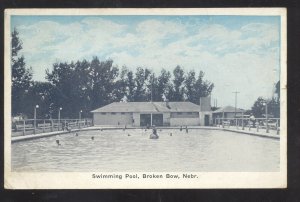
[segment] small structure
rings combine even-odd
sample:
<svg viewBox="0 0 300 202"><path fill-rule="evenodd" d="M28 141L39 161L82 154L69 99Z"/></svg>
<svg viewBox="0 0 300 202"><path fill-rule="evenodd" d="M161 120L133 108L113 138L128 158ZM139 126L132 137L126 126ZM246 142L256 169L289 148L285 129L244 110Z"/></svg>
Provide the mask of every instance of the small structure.
<svg viewBox="0 0 300 202"><path fill-rule="evenodd" d="M231 106L225 106L227 107L223 107L217 110L212 112L213 120L214 123L216 123L216 119L219 118L226 118L230 119L235 118L240 118L244 116L245 118L244 112L245 114L245 110L238 108L234 109L236 108Z"/></svg>
<svg viewBox="0 0 300 202"><path fill-rule="evenodd" d="M171 102L165 101L167 102L115 102L92 111L93 117L94 125L123 125L140 127L153 126L151 125L160 126L195 126L200 125L201 121L200 106L190 102ZM209 104L210 107L210 101Z"/></svg>

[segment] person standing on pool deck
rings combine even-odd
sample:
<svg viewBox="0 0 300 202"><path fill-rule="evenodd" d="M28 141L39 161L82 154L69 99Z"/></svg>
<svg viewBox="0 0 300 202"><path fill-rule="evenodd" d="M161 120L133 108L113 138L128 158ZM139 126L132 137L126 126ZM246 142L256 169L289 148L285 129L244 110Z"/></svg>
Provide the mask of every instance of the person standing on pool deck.
<svg viewBox="0 0 300 202"><path fill-rule="evenodd" d="M185 127L186 130L186 133L188 133L188 127L186 125L186 129Z"/></svg>
<svg viewBox="0 0 300 202"><path fill-rule="evenodd" d="M180 126L180 131L182 131L182 126Z"/></svg>

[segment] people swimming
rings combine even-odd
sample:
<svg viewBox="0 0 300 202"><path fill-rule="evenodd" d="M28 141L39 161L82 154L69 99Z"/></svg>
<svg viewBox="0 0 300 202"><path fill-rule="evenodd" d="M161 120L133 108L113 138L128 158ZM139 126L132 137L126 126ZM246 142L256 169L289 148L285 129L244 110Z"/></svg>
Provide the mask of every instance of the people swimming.
<svg viewBox="0 0 300 202"><path fill-rule="evenodd" d="M57 135L56 138L56 142L59 147L61 145L59 139L59 135Z"/></svg>
<svg viewBox="0 0 300 202"><path fill-rule="evenodd" d="M94 136L93 137L92 135L91 140L94 140Z"/></svg>
<svg viewBox="0 0 300 202"><path fill-rule="evenodd" d="M75 136L78 136L78 133L76 132Z"/></svg>
<svg viewBox="0 0 300 202"><path fill-rule="evenodd" d="M126 135L131 136L129 133Z"/></svg>
<svg viewBox="0 0 300 202"><path fill-rule="evenodd" d="M60 146L61 145L59 141L60 140L56 140L57 145Z"/></svg>
<svg viewBox="0 0 300 202"><path fill-rule="evenodd" d="M168 135L172 136L172 132Z"/></svg>
<svg viewBox="0 0 300 202"><path fill-rule="evenodd" d="M157 133L157 129L156 129L155 125L153 125L152 132L151 136L150 134L150 139L158 139L159 137Z"/></svg>

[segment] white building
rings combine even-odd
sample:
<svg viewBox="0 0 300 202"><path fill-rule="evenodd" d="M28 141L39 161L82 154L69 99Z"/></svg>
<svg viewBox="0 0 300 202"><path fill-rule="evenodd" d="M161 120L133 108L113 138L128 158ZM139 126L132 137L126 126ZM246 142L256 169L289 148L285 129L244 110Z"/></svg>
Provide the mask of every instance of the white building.
<svg viewBox="0 0 300 202"><path fill-rule="evenodd" d="M202 102L202 106L197 105L190 102L115 102L92 111L93 117L94 125L114 125L141 126L149 126L153 125L158 126L189 126L210 125L212 122L212 120L210 108L210 101ZM202 108L208 111L201 111Z"/></svg>

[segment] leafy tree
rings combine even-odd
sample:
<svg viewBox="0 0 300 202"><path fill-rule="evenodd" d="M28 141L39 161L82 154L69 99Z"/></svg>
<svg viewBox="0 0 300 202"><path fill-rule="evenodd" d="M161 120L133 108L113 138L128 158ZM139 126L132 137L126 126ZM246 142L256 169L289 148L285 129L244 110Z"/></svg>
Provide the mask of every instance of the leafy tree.
<svg viewBox="0 0 300 202"><path fill-rule="evenodd" d="M195 93L196 96L192 98L194 99L189 101L196 103L194 104L200 104L200 97L206 97L211 94L212 91L214 87L214 84L206 80L203 80L204 74L204 72L202 71L200 71L194 87Z"/></svg>
<svg viewBox="0 0 300 202"><path fill-rule="evenodd" d="M161 101L162 101L163 94L166 98L169 97L169 88L173 88L171 86L170 80L171 76L170 72L165 70L166 69L162 69L160 74L158 78L157 79L157 88L155 90L157 93L157 98L154 100Z"/></svg>
<svg viewBox="0 0 300 202"><path fill-rule="evenodd" d="M265 114L265 107L264 103L267 101L261 97L259 97L255 102L252 107L251 110L253 114L256 118L262 118L262 115Z"/></svg>
<svg viewBox="0 0 300 202"><path fill-rule="evenodd" d="M33 118L34 114L33 114L35 106L39 104L39 108L37 110L37 118L42 119L48 118L52 118L55 108L50 104L53 103L53 99L52 95L53 87L49 82L41 82L35 81L26 93L25 95L24 104L27 106L23 109L24 114L26 114L28 118Z"/></svg>
<svg viewBox="0 0 300 202"><path fill-rule="evenodd" d="M278 118L280 117L280 110L278 102L273 98L270 100L263 99L262 97L259 97L255 102L252 107L251 110L253 114L256 118L264 118L266 113L266 105L265 105L267 102L268 111L268 115L272 115L273 117Z"/></svg>
<svg viewBox="0 0 300 202"><path fill-rule="evenodd" d="M147 83L148 80L149 82L151 72L150 70L146 68L144 70L142 67L138 67L136 70L135 77L135 86L134 95L133 97L134 101L146 101L149 96L146 95Z"/></svg>
<svg viewBox="0 0 300 202"><path fill-rule="evenodd" d="M116 86L115 81L118 76L119 70L118 68L113 66L113 62L112 60L108 60L103 62L100 62L98 58L94 57L91 63L92 87L93 85L92 91L92 95L91 95L93 100L92 105L93 109L106 105L112 102L115 97L113 94L113 91Z"/></svg>
<svg viewBox="0 0 300 202"><path fill-rule="evenodd" d="M15 28L12 34L11 45L12 51L11 56L12 84L12 115L15 115L24 113L24 109L27 107L24 103L25 95L32 83L32 68L26 68L25 58L23 56L19 57L18 53L22 48L22 43L18 37L19 33L18 32Z"/></svg>
<svg viewBox="0 0 300 202"><path fill-rule="evenodd" d="M196 76L195 70L194 72L193 70L188 72L185 78L185 83L184 81L185 86L185 90L186 96L188 100L194 103L196 103L199 98L197 97L197 93L195 88L196 86L196 79L195 74Z"/></svg>
<svg viewBox="0 0 300 202"><path fill-rule="evenodd" d="M277 95L277 100L279 103L280 99L280 82L279 80L276 84L275 88L275 92Z"/></svg>
<svg viewBox="0 0 300 202"><path fill-rule="evenodd" d="M176 67L173 72L174 77L173 82L173 84L174 88L172 93L171 91L172 96L170 99L170 100L175 101L183 101L184 95L184 89L183 84L185 79L184 76L184 71L180 66L176 66ZM170 89L171 90L172 92L172 89Z"/></svg>

